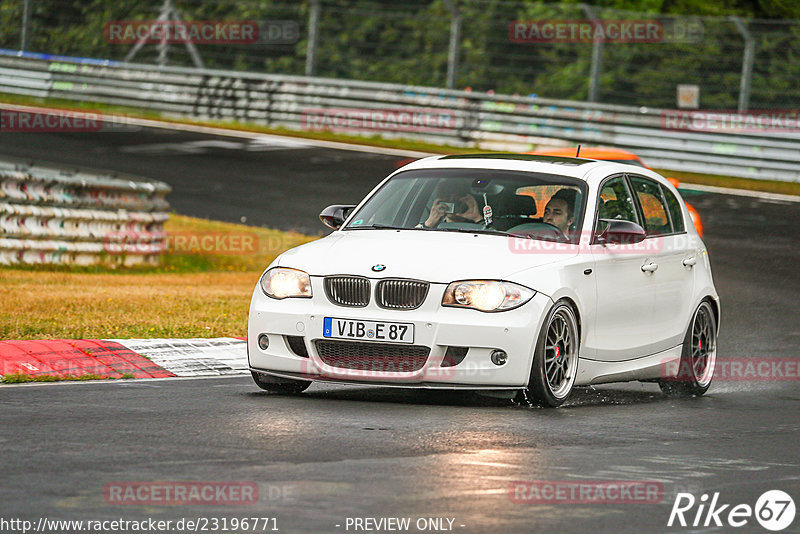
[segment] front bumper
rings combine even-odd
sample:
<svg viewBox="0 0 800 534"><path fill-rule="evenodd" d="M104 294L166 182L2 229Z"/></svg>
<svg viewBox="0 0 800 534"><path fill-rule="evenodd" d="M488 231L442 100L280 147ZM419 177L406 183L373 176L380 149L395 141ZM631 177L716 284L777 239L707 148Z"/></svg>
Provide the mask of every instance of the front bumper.
<svg viewBox="0 0 800 534"><path fill-rule="evenodd" d="M474 310L442 307L441 302L446 284L432 284L424 304L415 310L403 311L382 309L373 302L362 308L350 308L331 304L325 295L322 278L314 276L311 280L313 297L309 299L292 299L276 300L265 296L257 284L252 298L248 326L248 354L250 369L286 377L353 383L428 388L459 389L504 389L525 387L529 377L534 346L543 321L552 304L548 296L538 293L526 304L517 309L495 313L485 313ZM320 357L314 342L329 339L322 336L324 317L358 320L414 323L415 332L414 346L430 347L430 354L421 369L408 372L397 372L393 370L351 369L328 365ZM469 347L466 356L455 366L442 366L448 347ZM288 343L288 336L302 337L308 357L298 356ZM504 350L509 357L504 365L497 366L489 359L493 350ZM269 337L269 347L263 351L258 344L258 337L263 334Z"/></svg>

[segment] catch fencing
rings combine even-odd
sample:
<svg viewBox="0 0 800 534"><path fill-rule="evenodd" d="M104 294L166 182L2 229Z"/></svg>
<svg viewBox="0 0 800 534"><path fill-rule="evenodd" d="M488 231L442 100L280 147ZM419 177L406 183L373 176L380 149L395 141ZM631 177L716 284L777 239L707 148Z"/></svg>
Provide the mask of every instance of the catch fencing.
<svg viewBox="0 0 800 534"><path fill-rule="evenodd" d="M4 0L0 18L0 48L155 64L446 87L550 98L655 107L675 107L678 85L695 85L701 108L746 110L797 107L800 98L795 81L800 63L800 10L795 2L746 2L733 9L669 2L637 2L640 11L610 7L581 2L558 3L524 0L420 0L404 2L333 0L143 0L136 2L76 2L69 0ZM642 25L656 28L655 33L637 34ZM186 28L186 32L159 32L160 28ZM584 37L579 27L598 39ZM741 16L719 16L737 11Z"/></svg>

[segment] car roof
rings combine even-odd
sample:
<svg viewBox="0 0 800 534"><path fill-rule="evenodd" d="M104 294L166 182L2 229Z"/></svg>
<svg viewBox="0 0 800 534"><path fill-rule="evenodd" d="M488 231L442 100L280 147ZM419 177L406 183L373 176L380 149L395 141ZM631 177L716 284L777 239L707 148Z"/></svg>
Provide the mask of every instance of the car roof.
<svg viewBox="0 0 800 534"><path fill-rule="evenodd" d="M639 156L631 152L621 149L602 147L580 147L580 153L581 157L599 160L640 160ZM573 156L577 151L577 147L562 148L543 150L531 152L530 154L558 156Z"/></svg>
<svg viewBox="0 0 800 534"><path fill-rule="evenodd" d="M610 174L631 172L631 165L607 161L599 161L593 159L517 153L487 153L441 156L434 156L417 160L395 171L400 172L408 170L427 169L460 168L505 170L553 174L585 180L590 185L595 184ZM637 168L637 173L667 181L663 177L646 168Z"/></svg>

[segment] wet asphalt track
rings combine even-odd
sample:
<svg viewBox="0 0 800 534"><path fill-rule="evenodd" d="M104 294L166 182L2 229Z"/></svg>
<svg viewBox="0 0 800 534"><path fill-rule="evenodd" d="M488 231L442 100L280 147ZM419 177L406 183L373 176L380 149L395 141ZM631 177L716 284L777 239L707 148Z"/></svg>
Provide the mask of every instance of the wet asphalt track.
<svg viewBox="0 0 800 534"><path fill-rule="evenodd" d="M711 527L666 528L675 492L720 492L720 503L751 504L767 489L783 489L800 505L800 384L796 381L717 381L705 398L681 401L664 398L655 385L633 383L578 391L566 406L556 410L528 409L468 394L314 385L300 398L263 395L247 378L14 386L0 388L0 518L110 519L275 516L282 532L346 532L346 517L452 517L455 532L721 532ZM0 155L111 169L164 180L175 188L169 200L178 213L284 228L320 232L316 215L327 203L356 201L395 166L400 157L296 146L261 146L256 142L156 130L133 133L73 135L17 134L0 135ZM723 311L719 349L720 361L744 357L800 359L800 282L798 278L800 205L738 197L686 192L686 197L701 213ZM250 480L262 488L258 505L238 507L117 506L104 503L103 486L113 481ZM661 504L573 504L541 505L513 502L508 491L512 482L523 480L599 480L660 480L666 493ZM736 532L766 532L752 519ZM799 519L783 532L800 532Z"/></svg>

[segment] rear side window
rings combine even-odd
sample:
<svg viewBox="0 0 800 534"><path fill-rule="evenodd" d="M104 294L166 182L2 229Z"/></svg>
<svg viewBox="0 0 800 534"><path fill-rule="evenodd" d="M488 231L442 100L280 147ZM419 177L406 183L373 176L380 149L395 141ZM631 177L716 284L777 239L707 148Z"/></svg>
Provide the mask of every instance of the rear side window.
<svg viewBox="0 0 800 534"><path fill-rule="evenodd" d="M666 206L660 185L652 180L636 176L631 176L631 181L633 189L641 207L644 218L644 226L648 236L655 236L673 233L667 206Z"/></svg>
<svg viewBox="0 0 800 534"><path fill-rule="evenodd" d="M623 176L617 176L606 181L602 187L598 204L598 228L595 230L600 231L600 226L599 221L602 219L617 219L630 221L638 224L633 200L630 195Z"/></svg>
<svg viewBox="0 0 800 534"><path fill-rule="evenodd" d="M671 217L674 233L681 233L685 231L683 215L679 202L673 193L662 185L663 194L666 200L668 209Z"/></svg>

